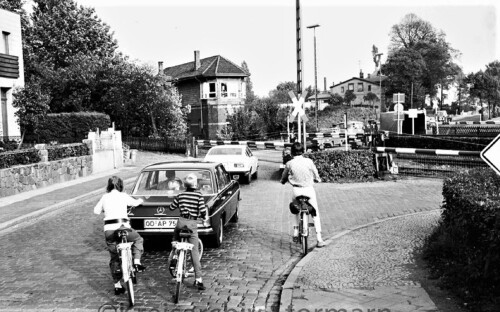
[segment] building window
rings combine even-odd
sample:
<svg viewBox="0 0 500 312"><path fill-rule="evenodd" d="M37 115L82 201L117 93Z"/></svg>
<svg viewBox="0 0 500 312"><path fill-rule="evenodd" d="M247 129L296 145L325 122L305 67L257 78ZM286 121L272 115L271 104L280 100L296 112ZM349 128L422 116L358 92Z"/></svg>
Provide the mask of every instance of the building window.
<svg viewBox="0 0 500 312"><path fill-rule="evenodd" d="M350 90L354 91L354 83L349 83L348 86L348 90Z"/></svg>
<svg viewBox="0 0 500 312"><path fill-rule="evenodd" d="M215 98L217 97L216 90L216 83L214 82L210 83L209 84L209 98Z"/></svg>
<svg viewBox="0 0 500 312"><path fill-rule="evenodd" d="M2 38L3 48L2 53L7 54L9 54L9 33L7 32L3 32L2 30Z"/></svg>
<svg viewBox="0 0 500 312"><path fill-rule="evenodd" d="M369 92L371 92L371 85L367 85L369 86L367 87Z"/></svg>
<svg viewBox="0 0 500 312"><path fill-rule="evenodd" d="M228 95L227 88L227 84L225 83L221 83L221 97L227 97Z"/></svg>
<svg viewBox="0 0 500 312"><path fill-rule="evenodd" d="M345 92L344 87L341 87L341 93L344 93Z"/></svg>
<svg viewBox="0 0 500 312"><path fill-rule="evenodd" d="M363 83L358 83L358 86L357 91L359 92L363 92Z"/></svg>

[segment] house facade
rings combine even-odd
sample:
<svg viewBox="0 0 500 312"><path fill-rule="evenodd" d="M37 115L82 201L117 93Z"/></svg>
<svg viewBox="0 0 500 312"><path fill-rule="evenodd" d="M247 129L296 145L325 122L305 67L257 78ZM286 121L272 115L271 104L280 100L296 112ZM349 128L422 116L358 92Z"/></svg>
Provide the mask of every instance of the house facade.
<svg viewBox="0 0 500 312"><path fill-rule="evenodd" d="M318 92L317 97L318 106L318 110L322 110L326 107L329 106L331 98L331 94L330 93L325 91L320 91L322 92ZM310 95L309 95L305 103L304 104L304 108L315 108L316 102L316 96L314 92Z"/></svg>
<svg viewBox="0 0 500 312"><path fill-rule="evenodd" d="M330 87L330 94L335 94L336 93L343 97L348 90L352 90L356 98L350 103L354 106L359 105L372 105L371 102L364 100L364 97L370 92L374 93L377 96L378 100L372 104L377 105L380 107L382 93L381 84L386 78L385 76L375 75L369 75L365 78L363 72L360 72L360 76L352 78L334 85Z"/></svg>
<svg viewBox="0 0 500 312"><path fill-rule="evenodd" d="M0 9L0 89L0 138L5 141L11 139L16 139L20 137L20 127L14 114L16 110L12 105L13 99L13 92L16 87L24 87L24 72L22 46L21 21L19 14Z"/></svg>
<svg viewBox="0 0 500 312"><path fill-rule="evenodd" d="M170 67L163 69L161 61L159 64L161 72L172 80L182 97L182 103L184 107L190 107L190 112L188 115L188 124L190 132L196 137L200 139L216 139L218 131L227 125L227 115L244 106L246 95L246 79L249 75L244 69L225 58L219 55L201 59L199 51L194 51L194 58L192 62Z"/></svg>

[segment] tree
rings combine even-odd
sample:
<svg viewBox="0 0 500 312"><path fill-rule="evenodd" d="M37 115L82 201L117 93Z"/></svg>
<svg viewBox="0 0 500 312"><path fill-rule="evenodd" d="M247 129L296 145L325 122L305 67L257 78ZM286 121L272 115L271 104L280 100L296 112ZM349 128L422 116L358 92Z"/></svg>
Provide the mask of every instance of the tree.
<svg viewBox="0 0 500 312"><path fill-rule="evenodd" d="M342 105L344 100L342 96L337 93L330 95L330 100L329 100L331 105L334 106L340 106Z"/></svg>
<svg viewBox="0 0 500 312"><path fill-rule="evenodd" d="M247 63L244 60L241 65L242 68L248 73L249 77L248 77L245 79L246 83L246 95L245 104L249 104L253 103L256 99L256 97L253 90L253 86L252 82L250 78L250 73Z"/></svg>
<svg viewBox="0 0 500 312"><path fill-rule="evenodd" d="M405 16L400 23L393 26L390 35L391 42L389 50L389 55L388 59L399 53L403 52L409 57L413 58L415 62L421 63L421 59L426 66L416 66L423 70L420 78L413 82L414 86L423 87L424 89L423 94L428 94L432 97L436 97L438 84L443 89L447 89L450 84L454 81L454 77L462 70L453 61L458 54L458 51L452 48L446 40L444 32L436 30L430 23L421 19L412 13ZM384 66L383 72L389 76L393 73ZM419 101L424 101L418 96ZM420 57L416 57L417 53Z"/></svg>
<svg viewBox="0 0 500 312"><path fill-rule="evenodd" d="M371 103L372 109L374 106L374 102L379 100L378 96L374 93L372 92L368 92L363 98L364 101L367 101Z"/></svg>
<svg viewBox="0 0 500 312"><path fill-rule="evenodd" d="M39 121L44 118L49 110L50 97L41 90L41 84L37 81L31 81L30 84L21 89L15 89L14 94L13 107L17 109L15 113L16 117L18 117L20 128L21 126L22 132L21 145L26 133L36 133L36 128Z"/></svg>
<svg viewBox="0 0 500 312"><path fill-rule="evenodd" d="M352 100L353 102L356 98L356 95L355 95L353 90L348 90L345 92L344 99L344 103L352 107Z"/></svg>
<svg viewBox="0 0 500 312"><path fill-rule="evenodd" d="M383 70L388 77L387 81L385 83L386 88L385 89L386 94L405 93L407 97L411 101L412 87L413 89L414 99L416 99L415 104L422 106L425 102L426 89L422 87L424 74L426 70L426 65L424 60L419 52L411 48L401 48L391 54L388 58Z"/></svg>

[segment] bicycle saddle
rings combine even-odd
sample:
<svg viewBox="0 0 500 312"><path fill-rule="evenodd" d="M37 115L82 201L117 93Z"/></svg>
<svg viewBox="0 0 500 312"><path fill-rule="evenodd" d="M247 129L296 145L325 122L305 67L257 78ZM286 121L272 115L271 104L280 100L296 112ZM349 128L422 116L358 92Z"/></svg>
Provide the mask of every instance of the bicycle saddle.
<svg viewBox="0 0 500 312"><path fill-rule="evenodd" d="M123 231L130 232L133 230L130 228L124 226L124 225L120 225L122 226L115 231Z"/></svg>
<svg viewBox="0 0 500 312"><path fill-rule="evenodd" d="M297 196L296 199L299 201L307 201L311 198L310 197L303 195L299 195L301 196Z"/></svg>
<svg viewBox="0 0 500 312"><path fill-rule="evenodd" d="M179 235L182 238L188 238L192 236L190 235L194 232L186 227L185 227L180 230Z"/></svg>

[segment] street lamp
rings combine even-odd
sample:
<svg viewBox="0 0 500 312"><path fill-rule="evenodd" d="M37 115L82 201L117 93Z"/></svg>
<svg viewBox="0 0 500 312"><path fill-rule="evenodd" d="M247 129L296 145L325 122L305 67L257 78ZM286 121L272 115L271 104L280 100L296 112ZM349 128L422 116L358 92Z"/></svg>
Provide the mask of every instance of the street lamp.
<svg viewBox="0 0 500 312"><path fill-rule="evenodd" d="M317 70L316 51L316 43L315 28L321 26L318 24L314 24L316 25L307 26L308 30L312 28L314 32L314 60L315 80L315 103L316 111L315 109L316 127L316 131L320 130L319 129L318 118L318 105L317 92L318 94L317 87Z"/></svg>

